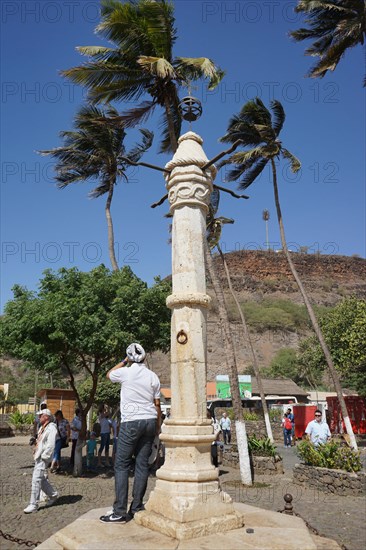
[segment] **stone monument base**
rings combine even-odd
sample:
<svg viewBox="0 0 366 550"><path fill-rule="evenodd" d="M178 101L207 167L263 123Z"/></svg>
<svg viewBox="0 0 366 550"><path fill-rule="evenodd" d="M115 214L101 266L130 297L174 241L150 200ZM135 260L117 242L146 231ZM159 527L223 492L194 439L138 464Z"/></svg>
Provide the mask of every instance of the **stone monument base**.
<svg viewBox="0 0 366 550"><path fill-rule="evenodd" d="M301 518L278 513L240 503L234 503L234 508L239 516L245 516L245 527L240 528L187 540L179 540L141 526L135 520L125 524L102 524L98 518L105 513L105 508L91 510L67 526L56 533L36 548L40 550L186 550L212 550L222 548L233 550L341 550L339 545L333 540L317 536L311 535L304 522Z"/></svg>
<svg viewBox="0 0 366 550"><path fill-rule="evenodd" d="M141 512L136 515L135 520L137 524L176 539L180 540L191 539L225 532L244 527L244 516L234 511L228 514L184 523L172 520L154 512L148 511Z"/></svg>

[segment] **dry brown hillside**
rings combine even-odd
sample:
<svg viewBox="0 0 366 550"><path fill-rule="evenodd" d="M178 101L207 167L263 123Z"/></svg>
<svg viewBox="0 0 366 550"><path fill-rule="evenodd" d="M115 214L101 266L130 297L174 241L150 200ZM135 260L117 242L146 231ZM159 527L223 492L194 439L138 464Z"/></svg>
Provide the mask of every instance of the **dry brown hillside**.
<svg viewBox="0 0 366 550"><path fill-rule="evenodd" d="M258 358L262 367L266 367L279 349L286 347L297 348L299 341L311 333L300 294L294 281L283 253L250 251L242 251L225 254L231 274L233 287L251 322L251 330ZM332 307L344 297L353 295L366 300L366 260L356 257L293 253L293 260L313 304L318 307ZM208 316L208 380L213 380L217 374L226 372L223 360L222 338L214 301ZM220 258L215 259L226 293L228 306L239 364L239 371L243 374L251 363L232 299L228 296L226 280ZM159 353L153 355L150 361L151 366L160 376L162 383L170 384L170 374L169 357ZM208 285L208 292L212 297L212 291Z"/></svg>

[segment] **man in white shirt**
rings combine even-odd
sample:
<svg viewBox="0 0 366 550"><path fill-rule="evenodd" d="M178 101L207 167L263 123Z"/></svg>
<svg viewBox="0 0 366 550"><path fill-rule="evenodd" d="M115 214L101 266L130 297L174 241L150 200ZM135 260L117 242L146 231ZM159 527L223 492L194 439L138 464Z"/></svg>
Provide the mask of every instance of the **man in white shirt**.
<svg viewBox="0 0 366 550"><path fill-rule="evenodd" d="M141 345L133 343L126 350L126 359L119 363L107 373L107 378L112 382L121 384L121 402L120 406L121 420L115 462L115 488L116 496L112 511L100 517L100 521L104 523L126 523L132 519L134 514L144 509L143 500L146 490L149 471L148 461L155 435L159 433L161 420L160 397L160 382L156 374L149 370L143 362L146 354ZM133 456L135 456L135 473L133 489L133 500L127 513L129 472Z"/></svg>
<svg viewBox="0 0 366 550"><path fill-rule="evenodd" d="M38 502L40 498L41 489L49 498L45 506L50 506L55 503L58 497L58 493L49 482L46 474L48 465L50 464L54 452L57 430L56 426L52 421L52 414L49 409L44 409L39 411L40 428L38 432L36 443L33 450L35 464L34 467L32 481L32 487L30 503L24 510L26 514L38 511Z"/></svg>
<svg viewBox="0 0 366 550"><path fill-rule="evenodd" d="M229 445L231 441L231 421L226 412L224 412L220 421L220 426L222 430L224 441L225 446L228 442Z"/></svg>
<svg viewBox="0 0 366 550"><path fill-rule="evenodd" d="M315 447L321 444L324 444L331 439L331 435L328 424L324 421L322 423L322 412L319 410L315 410L315 418L313 421L309 422L306 428L305 432L310 439L311 442Z"/></svg>

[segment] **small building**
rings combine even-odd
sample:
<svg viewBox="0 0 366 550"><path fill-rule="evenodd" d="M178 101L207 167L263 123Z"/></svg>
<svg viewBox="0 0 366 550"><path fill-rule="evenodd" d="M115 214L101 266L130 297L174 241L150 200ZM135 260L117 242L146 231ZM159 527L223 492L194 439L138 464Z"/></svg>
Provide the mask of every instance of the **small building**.
<svg viewBox="0 0 366 550"><path fill-rule="evenodd" d="M267 400L276 401L276 397L281 402L291 403L293 401L299 403L308 403L308 393L290 379L284 378L283 379L277 378L276 379L262 378L263 389ZM256 379L253 375L252 378L252 397L260 397L258 386Z"/></svg>
<svg viewBox="0 0 366 550"><path fill-rule="evenodd" d="M57 410L61 410L65 418L70 421L74 418L75 414L76 402L76 397L74 391L70 389L52 388L45 388L38 391L37 395L40 399L41 402L46 401L48 408L54 414Z"/></svg>

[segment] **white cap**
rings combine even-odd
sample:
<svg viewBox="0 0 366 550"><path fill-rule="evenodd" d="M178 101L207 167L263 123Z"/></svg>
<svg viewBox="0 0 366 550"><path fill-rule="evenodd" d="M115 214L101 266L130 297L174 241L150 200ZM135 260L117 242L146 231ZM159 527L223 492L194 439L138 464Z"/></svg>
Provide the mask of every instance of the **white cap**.
<svg viewBox="0 0 366 550"><path fill-rule="evenodd" d="M52 414L50 410L48 409L42 409L36 413L40 416L41 415L46 415L50 417L52 417Z"/></svg>

